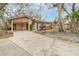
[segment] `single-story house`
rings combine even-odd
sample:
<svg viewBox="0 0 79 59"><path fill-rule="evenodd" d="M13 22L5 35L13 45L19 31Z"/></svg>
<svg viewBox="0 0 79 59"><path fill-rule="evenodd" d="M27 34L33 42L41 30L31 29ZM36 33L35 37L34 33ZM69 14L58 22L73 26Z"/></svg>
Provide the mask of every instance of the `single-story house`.
<svg viewBox="0 0 79 59"><path fill-rule="evenodd" d="M9 18L9 21L11 25L11 29L12 31L15 30L23 30L36 31L40 29L40 26L44 25L45 26L53 24L50 22L39 20L33 19L32 17L28 16L15 16L17 17L13 17Z"/></svg>

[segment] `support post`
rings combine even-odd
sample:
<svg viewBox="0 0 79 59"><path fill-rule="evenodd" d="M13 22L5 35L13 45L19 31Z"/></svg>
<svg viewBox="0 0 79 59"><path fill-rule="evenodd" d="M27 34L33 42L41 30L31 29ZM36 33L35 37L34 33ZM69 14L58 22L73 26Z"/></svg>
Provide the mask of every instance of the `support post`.
<svg viewBox="0 0 79 59"><path fill-rule="evenodd" d="M11 30L13 33L13 19L11 22Z"/></svg>
<svg viewBox="0 0 79 59"><path fill-rule="evenodd" d="M30 25L28 21L28 31L30 31Z"/></svg>
<svg viewBox="0 0 79 59"><path fill-rule="evenodd" d="M37 30L37 23L33 24L36 26L34 27L36 32Z"/></svg>
<svg viewBox="0 0 79 59"><path fill-rule="evenodd" d="M30 18L28 21L28 29L30 32L31 28L32 20Z"/></svg>

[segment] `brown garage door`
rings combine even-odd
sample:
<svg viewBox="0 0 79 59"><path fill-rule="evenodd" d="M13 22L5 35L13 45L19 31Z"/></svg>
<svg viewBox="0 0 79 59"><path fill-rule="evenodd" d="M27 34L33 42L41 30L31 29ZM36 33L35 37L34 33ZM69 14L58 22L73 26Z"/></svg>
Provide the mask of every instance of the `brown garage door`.
<svg viewBox="0 0 79 59"><path fill-rule="evenodd" d="M13 28L15 29L13 30L27 30L27 28L25 27L27 27L25 23L22 23L18 24L14 24Z"/></svg>

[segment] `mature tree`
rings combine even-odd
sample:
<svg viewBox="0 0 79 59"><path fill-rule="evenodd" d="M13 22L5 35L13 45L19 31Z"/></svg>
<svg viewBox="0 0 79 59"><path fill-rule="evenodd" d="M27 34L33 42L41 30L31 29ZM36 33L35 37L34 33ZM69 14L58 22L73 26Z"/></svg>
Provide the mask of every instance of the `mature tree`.
<svg viewBox="0 0 79 59"><path fill-rule="evenodd" d="M68 12L65 7L64 10L67 14L66 16L67 20L68 18L71 19L70 26L71 32L74 32L75 30L76 25L75 20L75 14L76 16L75 11L78 7L77 8L76 3L72 3L74 4L71 4L71 12Z"/></svg>
<svg viewBox="0 0 79 59"><path fill-rule="evenodd" d="M5 12L5 5L6 7L7 3L0 3L0 27L2 28L4 23L3 16L4 10Z"/></svg>
<svg viewBox="0 0 79 59"><path fill-rule="evenodd" d="M77 27L78 29L79 23L79 8L78 8L74 10L74 12L69 13L71 14L66 15L66 19L70 18L70 16L74 18L73 19L71 18L73 22L73 24L71 21L71 25L75 26L70 28L72 29L71 30L74 32L76 32Z"/></svg>
<svg viewBox="0 0 79 59"><path fill-rule="evenodd" d="M59 25L59 32L64 32L63 27L62 21L63 21L62 17L62 13L64 9L64 3L56 3L58 4L53 4L53 6L57 8L58 17L57 15L58 19Z"/></svg>
<svg viewBox="0 0 79 59"><path fill-rule="evenodd" d="M30 4L26 3L28 4L22 3L21 4L19 3L15 4L17 3L13 4L9 4L7 7L6 12L5 10L5 15L6 17L19 16L21 15L25 16L29 15L27 16L31 16L35 18L40 18L39 11L36 9L32 7L30 7L34 4Z"/></svg>

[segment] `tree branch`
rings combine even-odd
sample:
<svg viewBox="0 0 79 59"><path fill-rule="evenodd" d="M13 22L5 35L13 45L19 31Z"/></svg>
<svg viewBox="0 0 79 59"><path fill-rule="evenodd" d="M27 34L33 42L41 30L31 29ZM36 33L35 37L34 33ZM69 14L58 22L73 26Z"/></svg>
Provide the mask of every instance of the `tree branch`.
<svg viewBox="0 0 79 59"><path fill-rule="evenodd" d="M64 11L69 15L70 14L64 7Z"/></svg>

